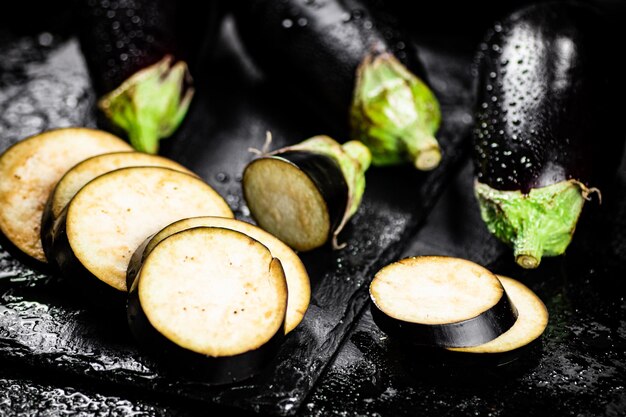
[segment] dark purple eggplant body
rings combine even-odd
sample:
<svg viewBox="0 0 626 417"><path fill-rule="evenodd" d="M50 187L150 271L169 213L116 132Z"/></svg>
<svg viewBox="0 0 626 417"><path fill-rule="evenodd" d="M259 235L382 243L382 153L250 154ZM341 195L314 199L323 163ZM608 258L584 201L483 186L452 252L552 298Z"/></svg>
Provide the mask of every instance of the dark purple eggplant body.
<svg viewBox="0 0 626 417"><path fill-rule="evenodd" d="M76 3L81 45L98 94L105 94L118 87L121 83L140 70L156 63L169 54L175 61L182 60L192 64L204 42L204 34L215 31L211 28L217 27L215 1L209 1L206 5L192 1L146 0L81 0Z"/></svg>
<svg viewBox="0 0 626 417"><path fill-rule="evenodd" d="M331 225L331 234L339 225L345 213L348 202L349 190L342 171L337 162L328 156L311 152L299 151L290 151L274 155L292 163L309 176L320 192L326 203Z"/></svg>
<svg viewBox="0 0 626 417"><path fill-rule="evenodd" d="M349 113L356 77L356 70L368 53L375 51L390 51L413 73L426 82L425 73L412 43L395 27L385 27L380 20L376 21L363 4L355 0L290 0L286 1L256 0L248 1L236 0L233 7L238 29L246 48L266 74L278 82L288 85L329 123L347 132Z"/></svg>
<svg viewBox="0 0 626 417"><path fill-rule="evenodd" d="M378 308L375 303L371 303L371 311L374 321L380 329L390 336L414 345L446 347L455 347L476 346L491 341L512 327L517 318L517 312L506 294L492 307L474 318L454 323L435 325L429 325L404 321L390 317Z"/></svg>
<svg viewBox="0 0 626 417"><path fill-rule="evenodd" d="M277 354L284 338L283 326L281 326L271 339L257 349L236 355L220 357L211 357L184 349L168 339L153 327L142 308L139 298L138 284L131 288L128 298L127 316L131 331L139 342L156 356L161 358L161 364L174 374L180 374L213 385L234 383L251 377L263 371Z"/></svg>
<svg viewBox="0 0 626 417"><path fill-rule="evenodd" d="M520 190L526 194L532 189L546 186L572 178L589 186L596 186L612 176L619 162L625 136L622 121L625 108L623 81L617 71L618 66L610 61L616 50L612 44L616 39L605 20L592 8L571 3L551 3L529 7L515 13L491 30L481 47L478 58L478 72L476 126L474 134L474 158L478 181L498 190Z"/></svg>

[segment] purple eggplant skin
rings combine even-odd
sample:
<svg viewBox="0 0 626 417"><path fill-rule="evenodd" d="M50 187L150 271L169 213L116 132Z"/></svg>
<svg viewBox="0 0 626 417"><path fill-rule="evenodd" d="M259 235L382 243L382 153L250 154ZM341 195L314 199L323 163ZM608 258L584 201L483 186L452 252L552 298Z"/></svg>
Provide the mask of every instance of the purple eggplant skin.
<svg viewBox="0 0 626 417"><path fill-rule="evenodd" d="M97 92L103 95L113 90L136 72L157 62L167 55L183 58L184 54L182 48L175 43L175 2L160 0L153 1L147 0L80 0L76 2L78 23L80 28L79 34L82 48Z"/></svg>
<svg viewBox="0 0 626 417"><path fill-rule="evenodd" d="M190 105L194 93L193 80L190 72L201 63L200 54L210 46L210 37L215 37L220 16L217 0L205 2L158 0L76 0L76 17L80 29L79 38L95 89L99 97L98 106L102 111L105 126L125 132L133 147L142 152L157 153L159 146L159 140L171 136L183 121Z"/></svg>
<svg viewBox="0 0 626 417"><path fill-rule="evenodd" d="M190 64L195 62L203 40L203 30L215 14L214 10L207 11L199 6L194 7L192 1L146 0L76 0L75 5L80 41L96 90L100 94L105 94L113 90L135 73L161 60L166 55L172 56L174 60L182 60ZM208 1L208 9L214 8L215 1ZM203 25L200 19L206 19ZM211 27L217 26L212 22Z"/></svg>
<svg viewBox="0 0 626 417"><path fill-rule="evenodd" d="M429 325L404 321L388 316L373 303L371 305L371 312L373 320L381 330L391 337L396 338L414 346L455 347L476 346L491 341L510 329L516 322L518 313L505 292L503 296L493 307L473 318L453 323Z"/></svg>
<svg viewBox="0 0 626 417"><path fill-rule="evenodd" d="M547 3L522 9L495 26L489 33L478 54L476 127L474 134L474 159L478 181L497 190L518 190L525 194L532 190L567 180L575 180L589 187L599 187L613 177L622 153L625 136L622 122L625 106L623 81L616 66L607 61L619 48L613 43L618 39L604 17L592 7L573 3Z"/></svg>
<svg viewBox="0 0 626 417"><path fill-rule="evenodd" d="M426 75L413 43L395 27L387 27L370 13L364 4L356 0L290 0L284 1L262 0L234 0L231 6L240 36L247 50L265 74L281 83L285 83L311 106L339 136L347 137L349 116L357 69L367 54L378 51L389 51L412 72L427 83Z"/></svg>

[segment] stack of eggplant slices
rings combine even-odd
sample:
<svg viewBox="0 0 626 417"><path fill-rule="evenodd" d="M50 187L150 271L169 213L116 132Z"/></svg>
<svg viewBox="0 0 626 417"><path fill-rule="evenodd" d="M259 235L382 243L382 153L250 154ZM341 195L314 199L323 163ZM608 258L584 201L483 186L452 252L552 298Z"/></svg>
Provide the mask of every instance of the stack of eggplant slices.
<svg viewBox="0 0 626 417"><path fill-rule="evenodd" d="M310 288L308 275L298 256L286 245L270 234L250 224L233 219L233 213L220 195L196 175L181 165L164 157L136 152L123 140L106 132L83 128L66 128L49 131L20 141L0 155L0 225L5 247L36 265L58 271L86 304L99 309L121 308L126 302L129 325L137 340L156 355L168 358L161 363L176 365L176 369L213 384L229 383L248 378L263 369L275 355L285 335L300 323L309 304Z"/></svg>
<svg viewBox="0 0 626 417"><path fill-rule="evenodd" d="M537 341L548 324L548 313L546 307L536 294L523 284L511 278L495 275L481 266L463 259L437 256L424 256L404 259L386 266L377 273L370 286L371 310L375 323L390 337L413 346L423 346L440 349L447 359L480 360L484 363L503 364L515 359Z"/></svg>

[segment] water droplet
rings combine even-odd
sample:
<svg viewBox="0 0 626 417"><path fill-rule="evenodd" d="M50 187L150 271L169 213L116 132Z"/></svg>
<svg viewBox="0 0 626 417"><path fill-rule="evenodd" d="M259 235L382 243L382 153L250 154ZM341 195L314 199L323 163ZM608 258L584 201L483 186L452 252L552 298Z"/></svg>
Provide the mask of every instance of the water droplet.
<svg viewBox="0 0 626 417"><path fill-rule="evenodd" d="M492 71L492 72L489 73L489 77L492 79L495 79L497 75L496 73Z"/></svg>
<svg viewBox="0 0 626 417"><path fill-rule="evenodd" d="M229 179L229 175L223 172L218 172L215 177L218 182L223 183L227 182Z"/></svg>
<svg viewBox="0 0 626 417"><path fill-rule="evenodd" d="M50 46L54 40L53 35L47 32L42 32L38 37L38 43L42 46Z"/></svg>
<svg viewBox="0 0 626 417"><path fill-rule="evenodd" d="M363 12L361 10L356 9L351 12L352 19L353 18L357 20L359 19L363 16Z"/></svg>
<svg viewBox="0 0 626 417"><path fill-rule="evenodd" d="M372 29L373 28L373 24L370 20L366 20L363 24L364 28L368 30Z"/></svg>
<svg viewBox="0 0 626 417"><path fill-rule="evenodd" d="M282 22L282 26L285 28L291 28L293 25L293 21L290 19L284 19Z"/></svg>
<svg viewBox="0 0 626 417"><path fill-rule="evenodd" d="M308 20L306 18L302 17L297 20L298 26L303 27L304 27L308 24Z"/></svg>

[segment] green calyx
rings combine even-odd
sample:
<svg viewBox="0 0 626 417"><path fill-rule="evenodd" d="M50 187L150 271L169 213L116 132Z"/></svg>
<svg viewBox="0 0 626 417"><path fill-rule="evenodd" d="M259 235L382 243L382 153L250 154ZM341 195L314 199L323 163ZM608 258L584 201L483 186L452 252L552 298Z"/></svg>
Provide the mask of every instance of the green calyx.
<svg viewBox="0 0 626 417"><path fill-rule="evenodd" d="M441 114L439 104L434 94L424 82L411 72L390 53L376 53L367 55L357 70L357 79L353 97L350 117L353 136L363 142L371 150L373 163L380 166L397 164L410 161L420 170L430 170L438 166L441 159L441 151L435 135L441 122Z"/></svg>
<svg viewBox="0 0 626 417"><path fill-rule="evenodd" d="M185 62L180 61L172 66L172 57L167 56L158 62L136 73L121 84L118 88L101 98L98 105L110 121L126 132L133 147L139 151L155 154L158 150L158 143L160 139L170 136L177 128L185 117L194 92L193 88L187 87L190 83L190 77Z"/></svg>
<svg viewBox="0 0 626 417"><path fill-rule="evenodd" d="M476 181L474 191L480 207L481 215L491 233L506 243L512 246L516 262L524 268L537 268L543 256L557 256L563 254L571 241L580 214L585 201L591 192L598 192L598 189L590 189L578 181L568 180L544 187L531 190L527 195L517 191L500 191Z"/></svg>
<svg viewBox="0 0 626 417"><path fill-rule="evenodd" d="M332 158L338 163L346 181L348 188L348 203L343 217L339 225L333 232L333 246L336 250L345 246L338 244L337 239L339 234L345 226L350 218L356 213L361 202L365 189L365 173L371 164L372 156L368 147L356 140L350 141L342 145L333 139L327 136L320 135L311 138L292 146L278 150L272 153L278 153L288 151L305 151L312 152L328 156Z"/></svg>

